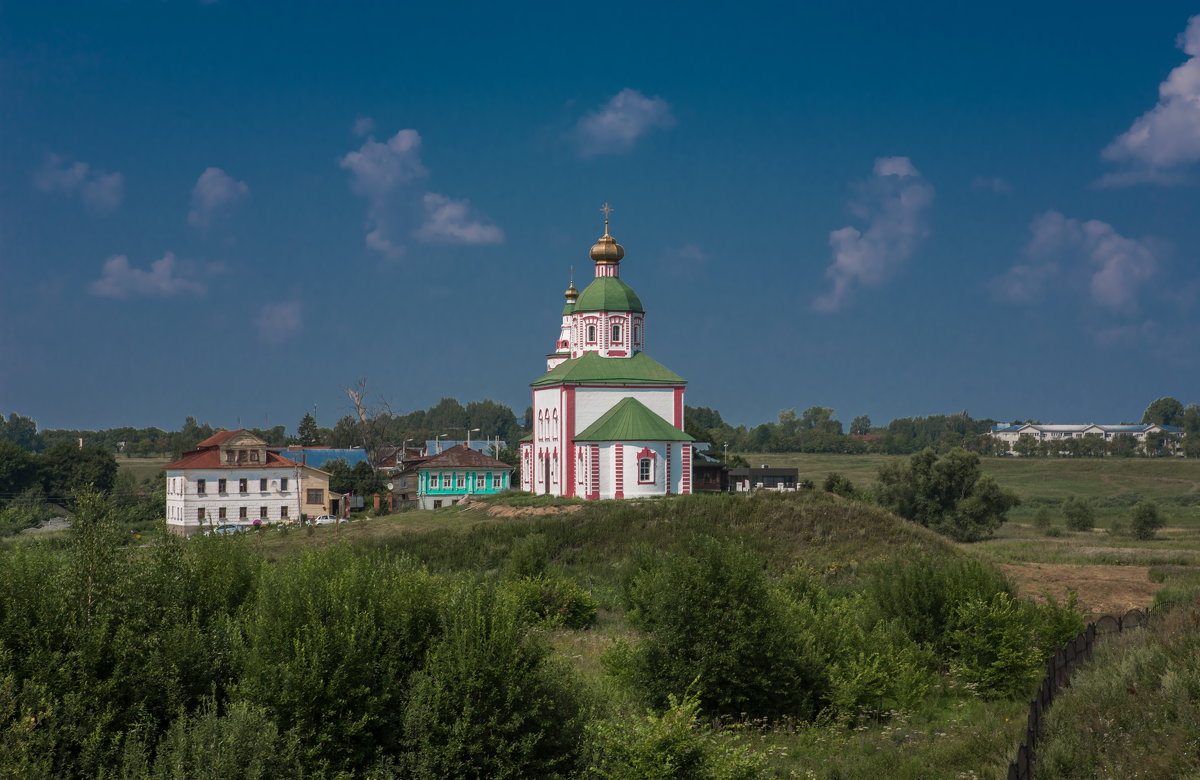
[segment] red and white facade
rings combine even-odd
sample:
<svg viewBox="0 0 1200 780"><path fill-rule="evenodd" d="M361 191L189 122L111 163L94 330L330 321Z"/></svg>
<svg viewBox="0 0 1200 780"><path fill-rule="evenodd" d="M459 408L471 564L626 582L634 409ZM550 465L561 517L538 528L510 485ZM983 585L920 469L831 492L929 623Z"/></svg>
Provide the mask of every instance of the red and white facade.
<svg viewBox="0 0 1200 780"><path fill-rule="evenodd" d="M642 362L633 360L645 344L645 315L636 296L622 283L629 296L607 296L615 301L613 308L579 310L575 305L598 297L585 290L582 296L570 285L555 352L547 356L547 371L591 353L606 360L629 361L630 370L598 371L590 382L587 373L547 383L552 374L535 383L532 394L532 436L521 444L521 489L532 493L589 498L628 498L691 493L691 445L677 440L581 440L579 436L623 400L632 398L680 432L684 429L684 381L662 369L668 377L659 383L633 369ZM606 219L606 233L590 252L596 267L597 294L614 285L606 280L619 277L619 262L625 251L608 234Z"/></svg>

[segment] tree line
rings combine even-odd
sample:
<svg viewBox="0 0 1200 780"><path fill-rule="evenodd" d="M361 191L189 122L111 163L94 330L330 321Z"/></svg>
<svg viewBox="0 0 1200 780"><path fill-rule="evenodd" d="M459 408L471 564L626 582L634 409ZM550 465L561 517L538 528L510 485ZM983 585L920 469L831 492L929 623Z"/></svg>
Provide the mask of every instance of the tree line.
<svg viewBox="0 0 1200 780"><path fill-rule="evenodd" d="M876 426L868 415L855 416L848 426L835 417L835 409L821 406L781 410L776 419L751 426L729 424L715 408L685 406L685 430L698 441L709 443L713 452L749 453L770 452L915 454L929 447L941 454L958 448L986 456L1009 454L1010 446L990 436L990 429L1001 422L991 418L973 418L966 410L952 414L895 418L886 425ZM312 414L303 415L292 435L284 425L247 429L273 446L299 445L344 448L361 447L373 453L383 446L419 445L440 435L461 440L472 429L472 438L500 438L512 446L531 430L531 408L518 417L508 405L488 399L464 404L448 396L430 408L401 413L384 404L359 409L363 413L342 415L331 427L320 426ZM40 429L33 419L12 412L7 419L0 415L0 438L31 452L42 452L60 443L80 444L131 457L173 457L187 451L222 428L187 417L179 430L121 427L100 430ZM1173 447L1165 438L1142 446L1126 435L1109 440L1086 438L1050 443L1018 442L1020 455L1086 456L1163 454ZM1200 457L1200 404L1187 405L1168 397L1155 400L1146 409L1140 422L1177 426L1185 431L1179 446L1188 457ZM1032 418L1007 424L1034 423Z"/></svg>

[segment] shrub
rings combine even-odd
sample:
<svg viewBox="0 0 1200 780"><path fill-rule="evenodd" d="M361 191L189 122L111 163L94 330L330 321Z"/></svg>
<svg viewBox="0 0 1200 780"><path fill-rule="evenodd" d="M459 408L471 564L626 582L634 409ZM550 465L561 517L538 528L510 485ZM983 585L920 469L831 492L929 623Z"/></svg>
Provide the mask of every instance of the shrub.
<svg viewBox="0 0 1200 780"><path fill-rule="evenodd" d="M858 493L853 483L846 477L838 472L830 472L826 477L823 484L823 491L833 493L848 498L853 498L857 497Z"/></svg>
<svg viewBox="0 0 1200 780"><path fill-rule="evenodd" d="M1033 519L1033 525L1038 528L1045 529L1052 526L1052 515L1048 507L1042 506L1036 510Z"/></svg>
<svg viewBox="0 0 1200 780"><path fill-rule="evenodd" d="M256 780L297 777L303 773L298 759L299 745L294 734L283 736L265 710L236 701L222 714L210 700L192 715L183 714L173 722L159 741L152 757L139 738L128 740L122 754L121 776L169 780L182 777L216 780L235 777Z"/></svg>
<svg viewBox="0 0 1200 780"><path fill-rule="evenodd" d="M794 598L804 643L814 647L823 663L825 680L823 698L826 713L836 718L853 720L861 716L880 718L887 712L915 709L927 693L934 659L928 650L915 644L896 620L880 619L878 607L863 593L834 597L817 582L797 572L788 580L787 589Z"/></svg>
<svg viewBox="0 0 1200 780"><path fill-rule="evenodd" d="M1024 620L1019 602L1007 593L997 593L990 599L971 599L958 605L951 624L948 639L951 651L951 670L984 698L1014 697L1027 693L1037 679L1042 668L1042 660L1033 628Z"/></svg>
<svg viewBox="0 0 1200 780"><path fill-rule="evenodd" d="M1064 536L1064 529L1054 526L1046 528L1043 532L1044 536L1056 538Z"/></svg>
<svg viewBox="0 0 1200 780"><path fill-rule="evenodd" d="M591 758L585 777L608 780L667 780L671 778L694 780L755 780L765 775L767 766L763 757L752 752L732 733L712 730L699 722L699 701L695 695L687 695L681 703L672 695L665 710L660 716L651 712L638 719L618 718L595 721L589 728Z"/></svg>
<svg viewBox="0 0 1200 780"><path fill-rule="evenodd" d="M572 629L585 629L594 625L597 617L597 603L590 593L578 585L574 580L564 577L539 576L520 579L504 584L505 593L513 600L515 607L525 620L549 627L560 627Z"/></svg>
<svg viewBox="0 0 1200 780"><path fill-rule="evenodd" d="M545 573L549 560L548 544L545 536L541 534L531 534L514 542L509 557L506 567L506 576L515 579L537 577Z"/></svg>
<svg viewBox="0 0 1200 780"><path fill-rule="evenodd" d="M1131 526L1133 534L1138 540L1146 540L1154 538L1158 529L1164 525L1164 521L1156 504L1152 501L1142 501L1133 507L1131 514Z"/></svg>
<svg viewBox="0 0 1200 780"><path fill-rule="evenodd" d="M308 551L294 559L264 566L254 599L244 611L236 657L239 674L235 695L268 711L272 719L299 737L306 767L326 767L333 772L369 765L394 749L409 678L420 667L429 644L438 635L438 581L410 563L384 556L363 555L343 547Z"/></svg>
<svg viewBox="0 0 1200 780"><path fill-rule="evenodd" d="M1067 528L1073 531L1089 531L1095 526L1095 509L1089 500L1071 497L1063 501L1062 510Z"/></svg>
<svg viewBox="0 0 1200 780"><path fill-rule="evenodd" d="M408 754L405 776L420 778L468 777L507 778L572 776L577 767L582 730L579 705L570 690L572 676L548 662L548 649L528 632L515 610L479 586L465 587L450 597L442 612L442 635L429 651L423 668L414 676L411 692L403 712L403 738Z"/></svg>
<svg viewBox="0 0 1200 780"><path fill-rule="evenodd" d="M928 555L919 555L909 559L896 559L875 566L868 576L867 591L880 608L884 616L898 621L914 641L931 645L940 651L946 648L948 633L956 621L959 606L971 600L989 600L999 593L1015 596L1015 590L997 569L975 558L939 558Z"/></svg>
<svg viewBox="0 0 1200 780"><path fill-rule="evenodd" d="M735 543L698 535L679 553L666 556L633 575L625 588L629 620L643 635L635 648L608 657L609 668L627 679L657 707L669 706L670 696L688 690L697 679L698 698L706 713L735 717L806 717L812 713L819 693L819 664L810 648L801 643L801 630L787 600L768 586L762 559Z"/></svg>

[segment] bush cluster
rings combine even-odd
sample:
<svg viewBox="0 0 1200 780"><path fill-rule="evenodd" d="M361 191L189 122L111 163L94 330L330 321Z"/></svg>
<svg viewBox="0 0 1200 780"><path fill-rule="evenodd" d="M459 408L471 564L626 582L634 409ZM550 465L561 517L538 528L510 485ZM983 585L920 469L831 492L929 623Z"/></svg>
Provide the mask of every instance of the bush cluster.
<svg viewBox="0 0 1200 780"><path fill-rule="evenodd" d="M148 547L130 547L111 503L91 495L82 501L65 549L25 544L0 558L0 775L86 777L114 774L127 777L466 776L490 777L569 776L582 767L583 711L572 676L551 661L545 640L503 586L458 575L434 576L410 560L342 547L309 551L278 563L265 562L246 539L160 536Z"/></svg>

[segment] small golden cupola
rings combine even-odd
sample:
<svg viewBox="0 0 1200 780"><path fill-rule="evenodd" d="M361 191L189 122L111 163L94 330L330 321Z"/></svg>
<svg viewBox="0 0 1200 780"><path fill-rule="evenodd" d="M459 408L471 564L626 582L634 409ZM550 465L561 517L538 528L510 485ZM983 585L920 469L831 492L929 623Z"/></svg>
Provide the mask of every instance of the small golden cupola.
<svg viewBox="0 0 1200 780"><path fill-rule="evenodd" d="M605 214L605 233L593 246L590 251L590 256L596 265L595 276L619 277L619 264L624 255L624 248L609 234L609 213L613 210L606 202L600 210Z"/></svg>

